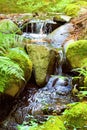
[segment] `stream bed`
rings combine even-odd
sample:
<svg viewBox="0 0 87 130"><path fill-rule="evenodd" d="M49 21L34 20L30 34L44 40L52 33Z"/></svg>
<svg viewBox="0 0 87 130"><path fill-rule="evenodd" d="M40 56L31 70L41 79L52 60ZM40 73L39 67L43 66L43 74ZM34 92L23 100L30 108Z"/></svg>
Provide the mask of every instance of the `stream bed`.
<svg viewBox="0 0 87 130"><path fill-rule="evenodd" d="M59 52L60 57L60 61L55 70L56 70L54 74L49 77L46 84L43 88L41 88L38 86L37 86L33 76L32 76L30 81L27 84L24 90L17 99L13 102L13 107L10 109L12 109L10 113L5 120L1 123L0 130L17 130L17 126L18 124L22 124L24 121L27 122L30 120L30 115L38 120L38 122L42 121L50 115L56 114L59 115L65 110L67 106L66 105L70 103L72 103L78 101L78 100L72 93L73 86L72 81L72 77L67 74L63 73L62 66L65 61L65 55L64 55L62 47L64 43L72 31L73 29L73 25L68 23L65 24L57 28L57 30L54 26L54 30L53 27L50 25L54 24L55 25L55 23L49 22L51 24L47 24L47 20L45 24L45 22L39 21L35 23L34 22L36 21L32 21L30 25L29 23L29 26L25 27L24 30L25 31L22 36L23 36L26 38L32 39L35 41L32 43L42 45L49 46L53 48L58 48L60 53ZM31 30L29 33L29 28L31 28ZM50 43L48 42L49 40L50 42Z"/></svg>

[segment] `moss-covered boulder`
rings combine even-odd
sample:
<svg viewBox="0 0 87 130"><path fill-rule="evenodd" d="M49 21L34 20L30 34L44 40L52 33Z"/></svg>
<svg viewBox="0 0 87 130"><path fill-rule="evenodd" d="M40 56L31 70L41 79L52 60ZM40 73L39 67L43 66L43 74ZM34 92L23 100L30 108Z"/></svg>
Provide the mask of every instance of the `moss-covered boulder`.
<svg viewBox="0 0 87 130"><path fill-rule="evenodd" d="M10 95L14 97L19 91L23 86L24 88L25 81L24 77L24 73L22 69L21 69L19 65L10 60L9 58L0 56L0 95L4 93Z"/></svg>
<svg viewBox="0 0 87 130"><path fill-rule="evenodd" d="M65 123L66 127L70 130L73 130L73 128L79 128L79 130L86 130L87 128L87 102L83 102L79 103L76 103L68 107L70 107L67 111L66 109L63 116Z"/></svg>
<svg viewBox="0 0 87 130"><path fill-rule="evenodd" d="M5 33L13 33L22 34L22 32L14 22L8 19L3 19L5 20L1 20L0 23L0 32Z"/></svg>
<svg viewBox="0 0 87 130"><path fill-rule="evenodd" d="M20 66L20 67L24 72L24 77L27 82L31 76L32 68L32 64L31 60L30 60L28 55L26 53L23 48L17 47L15 48L13 48L8 51L8 53L6 53L7 58L8 57L13 61Z"/></svg>
<svg viewBox="0 0 87 130"><path fill-rule="evenodd" d="M56 53L58 53L54 50L52 50L46 47L47 46L33 44L29 44L28 46L27 44L27 51L29 55L29 57L30 57L33 64L33 68L34 72L37 85L42 86L46 83L46 77L48 73L52 74L53 72L55 61L56 57Z"/></svg>
<svg viewBox="0 0 87 130"><path fill-rule="evenodd" d="M44 123L42 124L44 125L38 125L36 124L33 126L28 127L30 126L18 126L18 130L26 130L24 129L29 130L52 130L50 129L55 130L66 130L66 128L65 128L63 123L60 119L59 117L55 116L53 118L53 116L49 118L49 120Z"/></svg>
<svg viewBox="0 0 87 130"><path fill-rule="evenodd" d="M67 57L68 62L71 66L72 68L76 68L87 67L87 40L80 40L69 44L68 45L66 49L66 59Z"/></svg>

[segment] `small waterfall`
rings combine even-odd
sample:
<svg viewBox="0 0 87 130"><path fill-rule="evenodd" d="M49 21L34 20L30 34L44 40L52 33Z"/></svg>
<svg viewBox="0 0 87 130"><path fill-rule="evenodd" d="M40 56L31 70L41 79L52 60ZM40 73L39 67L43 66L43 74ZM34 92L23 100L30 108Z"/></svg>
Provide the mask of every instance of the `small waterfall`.
<svg viewBox="0 0 87 130"><path fill-rule="evenodd" d="M39 34L43 34L44 32L44 30L43 30L45 27L45 22L42 20L32 20L30 21L31 29L31 33Z"/></svg>
<svg viewBox="0 0 87 130"><path fill-rule="evenodd" d="M62 66L64 61L64 57L63 50L62 49L58 51L60 58L60 60L57 60L56 64L56 68L55 73L57 75L62 75Z"/></svg>
<svg viewBox="0 0 87 130"><path fill-rule="evenodd" d="M43 34L44 33L43 28L45 24L43 23L45 22L40 22L36 23L36 33L41 34Z"/></svg>

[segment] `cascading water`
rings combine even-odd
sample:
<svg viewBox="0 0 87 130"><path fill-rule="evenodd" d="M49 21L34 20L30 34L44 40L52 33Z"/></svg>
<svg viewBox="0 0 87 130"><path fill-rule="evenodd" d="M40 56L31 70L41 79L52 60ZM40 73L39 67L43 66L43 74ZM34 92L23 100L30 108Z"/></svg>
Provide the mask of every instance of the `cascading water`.
<svg viewBox="0 0 87 130"><path fill-rule="evenodd" d="M59 51L57 52L59 52L60 60L58 61L59 63L57 67L56 68L56 74L61 75L62 75L62 66L64 58L63 57L63 53L62 49Z"/></svg>
<svg viewBox="0 0 87 130"><path fill-rule="evenodd" d="M50 20L32 20L29 22L30 23L26 25L25 30L23 34L24 37L31 39L33 39L39 42L40 45L42 43L43 45L43 39L47 37L48 34L52 32L52 25L54 24L55 26L56 23Z"/></svg>

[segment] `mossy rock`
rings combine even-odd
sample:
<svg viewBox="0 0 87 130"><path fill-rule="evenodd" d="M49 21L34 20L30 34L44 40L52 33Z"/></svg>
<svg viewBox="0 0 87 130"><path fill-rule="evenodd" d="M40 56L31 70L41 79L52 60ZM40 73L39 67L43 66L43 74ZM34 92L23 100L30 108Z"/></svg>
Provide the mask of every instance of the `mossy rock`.
<svg viewBox="0 0 87 130"><path fill-rule="evenodd" d="M44 86L46 82L46 78L47 74L49 75L48 73L52 74L53 72L56 55L56 51L55 50L51 50L47 47L42 45L33 44L29 44L28 46L27 44L27 51L31 60L33 64L33 66L35 78L37 85L42 86Z"/></svg>
<svg viewBox="0 0 87 130"><path fill-rule="evenodd" d="M68 61L68 62L71 66L73 68L77 68L86 67L87 65L87 40L78 40L78 41L71 43L67 46L66 51L66 57Z"/></svg>
<svg viewBox="0 0 87 130"><path fill-rule="evenodd" d="M30 60L28 55L26 53L23 48L17 47L15 48L13 48L8 51L8 53L6 53L7 58L8 57L13 61L20 66L20 67L24 72L24 77L27 82L31 76L32 68L32 64L31 60Z"/></svg>
<svg viewBox="0 0 87 130"><path fill-rule="evenodd" d="M66 127L70 129L68 130L73 130L73 128L79 128L81 130L86 130L87 128L87 102L82 102L80 103L76 103L70 106L69 105L70 109L69 110L65 110L63 117L65 122Z"/></svg>
<svg viewBox="0 0 87 130"><path fill-rule="evenodd" d="M31 127L27 126L18 126L18 130L26 130L24 129L29 130L52 130L50 129L55 130L66 130L66 128L65 128L63 123L60 119L59 117L55 116L54 117L50 117L49 120L44 123L42 124L44 125L37 125L37 124L34 126L29 126Z"/></svg>
<svg viewBox="0 0 87 130"><path fill-rule="evenodd" d="M5 20L1 20L0 23L0 32L5 33L16 33L14 34L18 33L16 34L22 34L22 32L18 26L12 21L8 19L3 19Z"/></svg>
<svg viewBox="0 0 87 130"><path fill-rule="evenodd" d="M23 70L21 69L19 65L15 63L8 58L6 57L0 56L0 94L4 94L3 93L10 95L14 97L19 91L19 90L23 88L25 83L24 74Z"/></svg>

